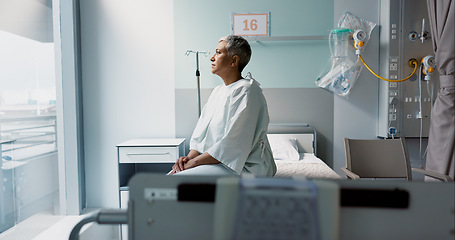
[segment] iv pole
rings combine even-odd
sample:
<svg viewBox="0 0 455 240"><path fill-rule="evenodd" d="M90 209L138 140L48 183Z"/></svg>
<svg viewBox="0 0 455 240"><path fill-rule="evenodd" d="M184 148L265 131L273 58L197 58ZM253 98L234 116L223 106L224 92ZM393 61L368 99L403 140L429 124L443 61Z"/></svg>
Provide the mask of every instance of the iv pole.
<svg viewBox="0 0 455 240"><path fill-rule="evenodd" d="M189 56L189 54L194 53L196 54L196 71L197 85L197 89L198 107L198 111L199 117L201 114L201 107L200 88L200 80L199 61L199 53L200 53L204 54L206 57L211 53L207 51L199 51L187 50L185 54L185 56Z"/></svg>

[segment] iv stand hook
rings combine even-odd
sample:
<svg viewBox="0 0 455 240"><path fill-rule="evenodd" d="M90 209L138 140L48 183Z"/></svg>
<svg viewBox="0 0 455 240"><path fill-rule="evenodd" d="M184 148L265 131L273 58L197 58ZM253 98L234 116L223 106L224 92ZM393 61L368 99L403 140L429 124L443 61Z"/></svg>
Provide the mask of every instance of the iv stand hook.
<svg viewBox="0 0 455 240"><path fill-rule="evenodd" d="M187 50L185 54L185 56L189 56L189 54L194 53L196 54L196 71L197 85L197 89L198 107L198 111L199 117L201 114L201 106L200 87L200 80L199 61L199 54L201 53L205 55L206 57L211 53L207 51L199 51Z"/></svg>

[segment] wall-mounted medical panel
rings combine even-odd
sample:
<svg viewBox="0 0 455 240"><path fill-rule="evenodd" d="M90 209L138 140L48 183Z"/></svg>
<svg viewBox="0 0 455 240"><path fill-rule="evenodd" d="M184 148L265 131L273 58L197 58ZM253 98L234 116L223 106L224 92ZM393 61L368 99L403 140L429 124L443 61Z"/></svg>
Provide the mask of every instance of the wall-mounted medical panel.
<svg viewBox="0 0 455 240"><path fill-rule="evenodd" d="M433 101L433 89L438 89L433 84L438 82L437 74L433 74L430 81L426 80L421 68L421 60L429 55L434 56L426 0L389 0L381 1L380 28L380 76L393 80L403 79L412 74L414 69L409 60L415 59L419 64L415 74L408 80L401 82L395 82L379 81L379 113L378 136L385 137L428 137L431 109Z"/></svg>

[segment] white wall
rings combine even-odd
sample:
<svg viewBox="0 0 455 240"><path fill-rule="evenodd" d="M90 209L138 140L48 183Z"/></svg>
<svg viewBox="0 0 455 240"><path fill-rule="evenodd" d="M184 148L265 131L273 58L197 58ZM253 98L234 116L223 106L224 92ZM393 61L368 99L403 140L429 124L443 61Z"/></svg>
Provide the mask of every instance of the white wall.
<svg viewBox="0 0 455 240"><path fill-rule="evenodd" d="M373 139L377 137L378 101L378 79L371 74L365 67L361 73L353 89L348 98L334 96L334 115L333 160L333 169L342 176L344 176L340 168L345 166L345 155L343 138ZM367 0L363 1L353 0L338 0L334 2L334 27L338 22L338 20L344 12L349 11L354 15L379 24L379 0ZM377 71L379 62L379 27L378 24L372 32L371 37L362 55L362 56L371 68Z"/></svg>
<svg viewBox="0 0 455 240"><path fill-rule="evenodd" d="M165 0L81 0L81 35L84 135L85 164L87 199L87 207L118 207L118 177L116 145L131 138L158 138L175 137L174 72L174 30L173 1Z"/></svg>

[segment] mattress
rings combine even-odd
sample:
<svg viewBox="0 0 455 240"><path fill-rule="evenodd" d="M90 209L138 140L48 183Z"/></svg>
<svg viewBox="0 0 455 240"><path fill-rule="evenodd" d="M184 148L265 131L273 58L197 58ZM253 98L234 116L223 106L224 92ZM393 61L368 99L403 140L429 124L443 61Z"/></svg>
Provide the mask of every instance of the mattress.
<svg viewBox="0 0 455 240"><path fill-rule="evenodd" d="M342 178L325 163L321 159L317 158L314 154L310 153L300 153L300 160L297 161L293 160L275 160L277 168L277 172L275 177L297 177L318 178L333 179L337 179Z"/></svg>

